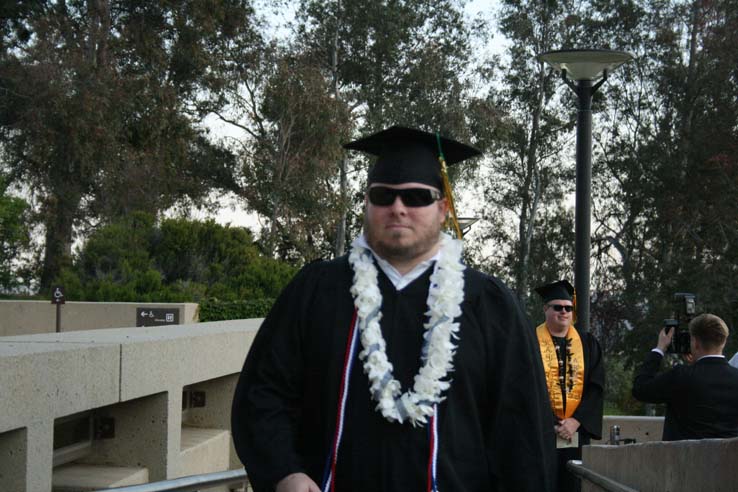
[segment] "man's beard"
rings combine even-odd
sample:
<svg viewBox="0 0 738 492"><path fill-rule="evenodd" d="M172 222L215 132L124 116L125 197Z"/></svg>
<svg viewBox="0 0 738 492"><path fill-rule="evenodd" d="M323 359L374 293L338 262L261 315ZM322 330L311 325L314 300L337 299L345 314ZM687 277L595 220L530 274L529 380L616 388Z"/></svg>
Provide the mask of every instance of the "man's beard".
<svg viewBox="0 0 738 492"><path fill-rule="evenodd" d="M367 241L371 248L381 257L391 263L393 260L398 261L410 261L423 255L432 249L440 241L441 223L436 223L433 227L423 230L411 244L400 244L396 242L383 240L376 237L372 228L365 216L364 225L364 230Z"/></svg>

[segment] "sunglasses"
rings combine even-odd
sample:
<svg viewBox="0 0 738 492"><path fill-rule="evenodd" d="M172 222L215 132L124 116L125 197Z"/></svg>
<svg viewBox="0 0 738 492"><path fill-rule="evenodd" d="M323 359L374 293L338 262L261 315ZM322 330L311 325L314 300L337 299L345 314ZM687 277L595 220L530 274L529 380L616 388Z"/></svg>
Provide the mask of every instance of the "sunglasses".
<svg viewBox="0 0 738 492"><path fill-rule="evenodd" d="M573 306L569 305L568 305L549 304L548 306L554 309L555 311L560 312L564 310L567 312L572 312L573 310Z"/></svg>
<svg viewBox="0 0 738 492"><path fill-rule="evenodd" d="M422 188L411 188L399 189L380 186L370 187L368 193L369 202L376 206L389 206L393 204L398 196L399 196L403 204L408 207L424 207L430 205L443 197L438 190Z"/></svg>

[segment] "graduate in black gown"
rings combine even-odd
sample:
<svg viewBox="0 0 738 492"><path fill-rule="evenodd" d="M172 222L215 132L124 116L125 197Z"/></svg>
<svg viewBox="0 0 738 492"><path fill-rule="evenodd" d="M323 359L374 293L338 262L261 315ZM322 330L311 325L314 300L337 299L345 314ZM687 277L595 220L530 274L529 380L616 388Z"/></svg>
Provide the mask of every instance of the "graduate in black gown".
<svg viewBox="0 0 738 492"><path fill-rule="evenodd" d="M545 322L537 327L536 332L540 347L553 415L552 422L557 434L557 492L580 491L580 483L573 474L566 469L566 462L573 459L581 459L581 448L593 439L601 439L605 377L601 348L596 338L589 332L580 332L572 325L576 310L573 286L566 279L536 288L536 292L541 296L544 303Z"/></svg>
<svg viewBox="0 0 738 492"><path fill-rule="evenodd" d="M379 156L369 175L363 234L353 242L350 254L330 261L313 262L302 269L280 296L254 339L235 392L232 413L232 430L235 447L246 468L255 491L418 492L440 490L447 492L551 491L555 462L554 436L539 350L530 323L509 290L499 280L462 265L460 241L440 231L449 209L449 190L442 177L438 151L451 164L479 154L476 149L429 133L398 127L393 127L345 146Z"/></svg>

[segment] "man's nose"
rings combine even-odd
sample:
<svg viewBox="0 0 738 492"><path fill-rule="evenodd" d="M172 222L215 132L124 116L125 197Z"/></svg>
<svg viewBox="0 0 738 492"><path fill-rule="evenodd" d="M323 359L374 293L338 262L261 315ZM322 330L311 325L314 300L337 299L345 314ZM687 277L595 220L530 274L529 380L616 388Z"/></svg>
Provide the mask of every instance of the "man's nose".
<svg viewBox="0 0 738 492"><path fill-rule="evenodd" d="M393 211L402 212L406 211L406 206L399 195L398 195L390 206L390 209Z"/></svg>

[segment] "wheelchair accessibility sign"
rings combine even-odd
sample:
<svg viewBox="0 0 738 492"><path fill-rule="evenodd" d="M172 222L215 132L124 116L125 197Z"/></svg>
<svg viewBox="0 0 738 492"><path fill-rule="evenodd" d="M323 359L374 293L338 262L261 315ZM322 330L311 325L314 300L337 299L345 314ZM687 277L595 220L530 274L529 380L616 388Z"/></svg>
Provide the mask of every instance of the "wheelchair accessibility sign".
<svg viewBox="0 0 738 492"><path fill-rule="evenodd" d="M144 308L138 307L136 310L136 327L168 325L179 324L179 309L173 308Z"/></svg>
<svg viewBox="0 0 738 492"><path fill-rule="evenodd" d="M52 287L51 299L51 303L59 305L60 304L65 304L65 300L64 287L59 286Z"/></svg>

